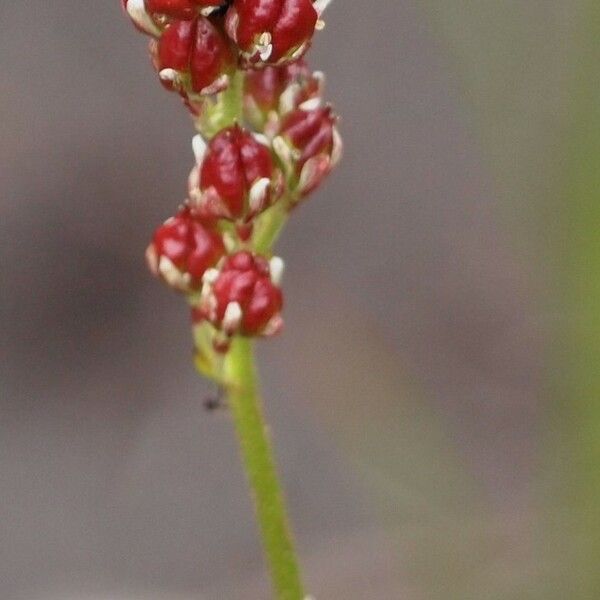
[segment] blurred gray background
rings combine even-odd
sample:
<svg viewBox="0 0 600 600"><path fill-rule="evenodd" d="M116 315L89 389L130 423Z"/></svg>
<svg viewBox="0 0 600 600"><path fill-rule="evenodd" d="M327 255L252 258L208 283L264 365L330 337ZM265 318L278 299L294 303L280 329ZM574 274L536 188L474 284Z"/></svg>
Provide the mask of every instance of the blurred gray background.
<svg viewBox="0 0 600 600"><path fill-rule="evenodd" d="M556 318L545 299L555 282L545 265L533 207L543 197L559 164L551 149L560 135L561 87L567 70L572 10L578 2L373 2L337 0L315 44L310 63L328 73L328 95L341 115L346 154L342 166L292 221L277 250L286 260L286 334L259 346L265 397L309 587L318 600L522 599L539 566L532 526L536 496L531 492L538 447L537 413L545 340ZM182 302L149 276L142 255L152 231L182 201L190 165L192 125L176 97L161 90L148 62L144 37L137 35L115 1L77 4L63 0L2 3L0 7L0 201L1 205L0 594L1 600L148 599L264 600L269 594L250 504L228 416L205 413L201 401L212 389L193 372L187 310Z"/></svg>

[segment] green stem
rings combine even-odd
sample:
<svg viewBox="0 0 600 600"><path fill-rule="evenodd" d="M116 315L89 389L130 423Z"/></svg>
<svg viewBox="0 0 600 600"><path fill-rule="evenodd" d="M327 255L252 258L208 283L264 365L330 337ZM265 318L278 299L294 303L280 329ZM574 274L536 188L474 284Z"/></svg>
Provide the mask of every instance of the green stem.
<svg viewBox="0 0 600 600"><path fill-rule="evenodd" d="M256 226L252 241L254 250L258 253L263 254L269 254L273 246L277 240L287 221L289 214L289 203L283 198L261 216Z"/></svg>
<svg viewBox="0 0 600 600"><path fill-rule="evenodd" d="M233 340L225 360L224 372L228 395L229 405L239 440L242 457L251 489L265 552L277 600L303 600L305 596L300 576L300 572L290 530L281 486L278 478L267 426L264 419L255 368L252 342L248 338L238 337Z"/></svg>
<svg viewBox="0 0 600 600"><path fill-rule="evenodd" d="M236 71L231 77L228 87L218 95L215 103L207 106L205 113L200 116L196 121L196 128L206 139L210 139L221 130L241 121L243 105L244 76L242 71Z"/></svg>
<svg viewBox="0 0 600 600"><path fill-rule="evenodd" d="M201 326L195 330L197 352L196 363L200 371L218 381L226 389L230 408L240 445L242 458L253 497L264 549L277 600L304 600L305 596L300 576L300 572L290 530L281 486L277 474L273 452L262 410L254 361L253 347L249 338L235 337L221 367L221 361L216 359L208 337L212 332ZM210 138L224 128L242 122L244 75L239 70L232 77L228 88L220 94L216 101L195 124L205 138ZM252 239L252 251L268 255L287 219L288 205L282 200L265 215L261 226Z"/></svg>
<svg viewBox="0 0 600 600"><path fill-rule="evenodd" d="M244 76L242 71L236 71L231 77L228 88L223 93L222 103L223 109L221 115L221 120L218 126L218 130L222 129L240 121L242 112L244 80Z"/></svg>

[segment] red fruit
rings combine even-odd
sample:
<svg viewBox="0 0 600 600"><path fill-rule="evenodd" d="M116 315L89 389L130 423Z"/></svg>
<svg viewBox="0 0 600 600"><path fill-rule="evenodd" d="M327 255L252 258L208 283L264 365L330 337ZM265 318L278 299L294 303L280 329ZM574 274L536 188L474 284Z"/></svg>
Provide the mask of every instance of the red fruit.
<svg viewBox="0 0 600 600"><path fill-rule="evenodd" d="M246 71L244 93L251 96L258 107L265 111L278 110L280 98L287 88L294 83L302 84L311 78L311 74L305 61L301 59L293 63L280 66L267 66L263 68Z"/></svg>
<svg viewBox="0 0 600 600"><path fill-rule="evenodd" d="M293 63L277 67L269 66L262 69L246 71L244 94L244 104L245 116L254 127L265 132L268 136L272 136L279 126L280 118L309 100L315 101L318 106L321 97L324 80L322 73L311 73L303 59Z"/></svg>
<svg viewBox="0 0 600 600"><path fill-rule="evenodd" d="M267 260L259 256L254 256L248 252L238 252L226 260L212 282L203 289L203 296L199 313L228 335L239 333L246 336L265 335L272 335L278 332L282 326L281 311L283 307L283 298L280 288L273 282L270 264Z"/></svg>
<svg viewBox="0 0 600 600"><path fill-rule="evenodd" d="M194 210L205 216L247 222L268 207L278 196L280 190L281 172L275 168L270 149L259 141L249 132L236 125L221 131L210 142L200 164L195 167L190 176L190 201Z"/></svg>
<svg viewBox="0 0 600 600"><path fill-rule="evenodd" d="M246 74L244 91L247 96L251 96L258 107L265 112L278 109L280 97L288 85L294 80L296 72L301 68L306 69L304 62L300 61L297 63L276 67L269 66L262 69L248 71Z"/></svg>
<svg viewBox="0 0 600 600"><path fill-rule="evenodd" d="M261 63L266 64L274 64L296 60L305 52L312 38L318 19L318 14L311 0L234 0L232 7L228 11L226 19L226 28L230 36L238 45L244 54L247 61L251 64Z"/></svg>
<svg viewBox="0 0 600 600"><path fill-rule="evenodd" d="M301 169L308 159L321 153L331 153L333 146L333 135L335 120L330 107L325 107L310 111L297 110L286 117L282 124L281 132L300 152L297 162L297 170Z"/></svg>
<svg viewBox="0 0 600 600"><path fill-rule="evenodd" d="M158 57L160 69L169 68L179 71L185 71L189 70L192 50L193 39L195 35L197 25L196 21L178 20L170 24L164 32L158 45Z"/></svg>
<svg viewBox="0 0 600 600"><path fill-rule="evenodd" d="M314 190L337 164L341 158L342 144L336 125L336 118L329 106L309 110L297 109L286 116L283 120L278 138L273 143L275 149L291 175L296 177L296 187L300 196L304 196Z"/></svg>
<svg viewBox="0 0 600 600"><path fill-rule="evenodd" d="M158 42L156 54L156 61L160 76L169 88L174 88L187 93L213 93L226 86L223 78L234 68L235 58L229 42L220 27L208 18L199 16L191 20L173 20L165 29Z"/></svg>
<svg viewBox="0 0 600 600"><path fill-rule="evenodd" d="M152 242L147 251L147 259L150 267L154 274L161 277L172 287L180 291L189 292L200 289L203 276L207 269L214 267L225 254L225 248L221 235L210 227L206 222L194 217L188 209L184 208L175 216L166 221L163 225L156 230Z"/></svg>

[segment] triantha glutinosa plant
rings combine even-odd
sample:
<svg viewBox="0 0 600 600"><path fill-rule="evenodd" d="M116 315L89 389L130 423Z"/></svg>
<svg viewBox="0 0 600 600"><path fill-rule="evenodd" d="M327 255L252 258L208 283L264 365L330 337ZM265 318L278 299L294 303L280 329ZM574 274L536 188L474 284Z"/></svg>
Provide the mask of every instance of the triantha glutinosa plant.
<svg viewBox="0 0 600 600"><path fill-rule="evenodd" d="M201 373L216 382L226 399L237 430L245 466L255 501L260 529L277 599L301 600L305 598L261 406L253 360L252 338L273 336L282 329L283 296L280 288L284 262L271 254L273 246L292 211L310 196L340 160L342 145L332 107L323 102L323 73L310 71L304 59L315 32L323 26L322 14L329 0L122 0L123 7L137 28L149 37L150 58L163 87L179 95L191 116L197 132L192 141L194 161L187 184L187 197L181 205L172 207L174 214L157 229L145 255L152 272L184 297L191 308L196 364Z"/></svg>

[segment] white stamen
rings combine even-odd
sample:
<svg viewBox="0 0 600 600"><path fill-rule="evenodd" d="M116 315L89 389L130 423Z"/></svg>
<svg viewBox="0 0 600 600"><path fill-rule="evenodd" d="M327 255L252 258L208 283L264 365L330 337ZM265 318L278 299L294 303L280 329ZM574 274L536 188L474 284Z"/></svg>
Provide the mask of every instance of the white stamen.
<svg viewBox="0 0 600 600"><path fill-rule="evenodd" d="M164 255L160 257L158 264L158 271L160 274L168 284L180 289L184 289L189 283L189 274L182 274L179 270L169 258ZM185 275L188 275L187 281Z"/></svg>
<svg viewBox="0 0 600 600"><path fill-rule="evenodd" d="M320 107L322 103L322 99L319 97L315 97L305 101L299 105L299 108L304 111L311 111L316 109Z"/></svg>
<svg viewBox="0 0 600 600"><path fill-rule="evenodd" d="M277 133L279 129L280 122L280 118L276 110L272 110L267 113L266 121L264 127L264 133L263 137L267 140L271 140Z"/></svg>
<svg viewBox="0 0 600 600"><path fill-rule="evenodd" d="M323 71L314 71L312 75L313 78L317 80L321 86L324 85L326 77Z"/></svg>
<svg viewBox="0 0 600 600"><path fill-rule="evenodd" d="M207 145L203 137L198 134L193 137L192 142L192 147L195 158L198 165L201 164L206 153L207 149Z"/></svg>
<svg viewBox="0 0 600 600"><path fill-rule="evenodd" d="M216 318L217 301L210 287L204 284L201 291L200 298L200 306L204 314L207 316L209 320L215 320Z"/></svg>
<svg viewBox="0 0 600 600"><path fill-rule="evenodd" d="M291 168L291 164L293 161L292 149L281 136L277 136L273 139L272 146L274 151L284 164L287 169Z"/></svg>
<svg viewBox="0 0 600 600"><path fill-rule="evenodd" d="M250 189L249 194L249 207L251 212L254 213L259 212L263 206L266 200L268 191L270 184L270 180L267 178L261 178L254 183Z"/></svg>
<svg viewBox="0 0 600 600"><path fill-rule="evenodd" d="M269 321L262 332L262 335L268 337L273 336L279 333L283 328L284 323L282 318L280 314L275 314Z"/></svg>
<svg viewBox="0 0 600 600"><path fill-rule="evenodd" d="M152 35L159 36L161 35L160 29L156 25L145 9L144 0L129 0L126 5L127 12L133 21L142 29Z"/></svg>
<svg viewBox="0 0 600 600"><path fill-rule="evenodd" d="M263 48L263 49L259 50L259 55L262 61L267 61L270 57L272 53L274 47L270 44Z"/></svg>
<svg viewBox="0 0 600 600"><path fill-rule="evenodd" d="M325 155L318 155L307 160L301 170L298 182L298 190L301 194L305 194L313 190L318 185L330 168L330 158Z"/></svg>
<svg viewBox="0 0 600 600"><path fill-rule="evenodd" d="M259 142L261 144L269 148L270 147L270 143L268 137L265 135L257 132L253 132L252 134L255 140Z"/></svg>
<svg viewBox="0 0 600 600"><path fill-rule="evenodd" d="M225 24L226 31L230 38L237 43L237 31L239 23L239 16L234 5L229 10Z"/></svg>
<svg viewBox="0 0 600 600"><path fill-rule="evenodd" d="M333 140L331 156L331 164L334 168L340 161L342 157L343 151L343 142L340 134L336 126L333 129Z"/></svg>
<svg viewBox="0 0 600 600"><path fill-rule="evenodd" d="M261 45L265 46L271 43L272 39L272 34L268 32L264 32L259 36L258 40L258 44Z"/></svg>
<svg viewBox="0 0 600 600"><path fill-rule="evenodd" d="M256 44L256 48L262 61L267 61L270 57L272 53L273 49L272 41L272 37L271 33L267 32L263 32L259 37Z"/></svg>
<svg viewBox="0 0 600 600"><path fill-rule="evenodd" d="M285 263L283 259L277 256L273 256L269 262L269 266L271 278L272 282L278 287L281 283L285 269Z"/></svg>
<svg viewBox="0 0 600 600"><path fill-rule="evenodd" d="M171 68L164 68L159 73L159 77L164 81L170 81L174 83L179 80L179 73L175 70Z"/></svg>
<svg viewBox="0 0 600 600"><path fill-rule="evenodd" d="M148 246L145 254L146 260L149 268L154 275L159 275L158 266L158 255L154 243Z"/></svg>
<svg viewBox="0 0 600 600"><path fill-rule="evenodd" d="M243 314L241 306L238 302L230 302L227 306L223 317L222 324L224 331L231 333L235 332L238 328L241 322Z"/></svg>
<svg viewBox="0 0 600 600"><path fill-rule="evenodd" d="M315 0L313 4L313 6L319 16L325 11L328 6L332 1L333 0Z"/></svg>
<svg viewBox="0 0 600 600"><path fill-rule="evenodd" d="M219 271L216 269L207 269L203 275L202 279L203 283L211 285L215 283L219 276Z"/></svg>
<svg viewBox="0 0 600 600"><path fill-rule="evenodd" d="M288 86L280 96L279 105L280 111L282 114L286 114L294 109L296 105L296 99L301 90L301 86L297 83L293 83Z"/></svg>
<svg viewBox="0 0 600 600"><path fill-rule="evenodd" d="M195 166L190 173L188 180L188 193L190 198L195 204L199 204L201 197L201 191L199 188L200 182L200 178L198 166Z"/></svg>

